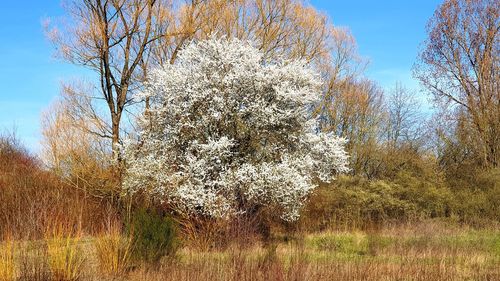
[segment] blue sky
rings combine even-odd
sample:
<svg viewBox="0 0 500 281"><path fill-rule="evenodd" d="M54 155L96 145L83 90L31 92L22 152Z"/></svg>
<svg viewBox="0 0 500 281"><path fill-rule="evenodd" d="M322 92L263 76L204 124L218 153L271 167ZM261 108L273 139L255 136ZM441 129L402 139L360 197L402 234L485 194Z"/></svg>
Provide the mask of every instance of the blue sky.
<svg viewBox="0 0 500 281"><path fill-rule="evenodd" d="M0 14L0 86L0 130L16 128L17 134L28 148L35 153L39 150L40 130L40 114L58 95L60 82L82 74L83 70L78 67L67 64L54 58L52 46L44 37L41 21L47 17L57 17L64 14L59 0L52 1L28 0L26 1L4 1ZM404 1L388 0L359 0L310 0L311 4L328 15L334 24L350 28L357 41L360 54L371 61L366 74L385 88L392 87L398 80L409 88L418 89L418 84L411 76L411 68L417 55L419 46L425 38L425 24L441 1L435 0Z"/></svg>
<svg viewBox="0 0 500 281"><path fill-rule="evenodd" d="M79 68L56 60L53 56L54 52L51 45L45 38L42 26L42 20L49 16L61 16L63 12L60 1L48 1L30 0L28 1L4 1L0 10L0 96L0 132L4 130L11 130L15 127L18 136L31 151L35 152L39 151L40 127L40 116L42 111L52 102L59 92L60 81L73 77L80 72Z"/></svg>
<svg viewBox="0 0 500 281"><path fill-rule="evenodd" d="M366 0L362 1L350 0L312 0L311 4L328 15L335 25L348 27L356 39L358 45L359 53L370 60L370 64L367 70L367 75L385 88L393 86L396 81L400 81L406 86L414 89L418 88L418 82L412 79L411 68L414 63L418 53L419 47L426 37L425 27L428 20L442 0Z"/></svg>

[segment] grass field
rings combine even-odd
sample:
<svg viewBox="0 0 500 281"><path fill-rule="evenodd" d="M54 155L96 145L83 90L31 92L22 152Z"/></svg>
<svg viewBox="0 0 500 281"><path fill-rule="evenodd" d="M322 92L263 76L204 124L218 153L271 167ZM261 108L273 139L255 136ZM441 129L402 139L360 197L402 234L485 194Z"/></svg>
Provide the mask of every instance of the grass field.
<svg viewBox="0 0 500 281"><path fill-rule="evenodd" d="M447 280L500 280L500 229L471 229L428 222L416 225L383 229L375 231L327 232L288 236L277 236L269 245L231 245L224 249L205 251L193 249L186 245L181 247L174 256L164 259L158 264L143 265L134 261L127 253L127 240L97 237L55 235L39 241L3 241L0 251L0 280L239 280ZM125 245L121 245L116 241L125 241Z"/></svg>

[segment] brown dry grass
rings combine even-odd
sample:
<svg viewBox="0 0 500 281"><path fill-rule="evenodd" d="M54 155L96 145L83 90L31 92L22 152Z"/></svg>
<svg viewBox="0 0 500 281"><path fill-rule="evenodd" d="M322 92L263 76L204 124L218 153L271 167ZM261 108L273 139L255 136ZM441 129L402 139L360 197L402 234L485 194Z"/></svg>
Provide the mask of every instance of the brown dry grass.
<svg viewBox="0 0 500 281"><path fill-rule="evenodd" d="M375 232L365 232L357 231L312 233L294 237L275 237L274 242L264 246L258 243L251 246L239 247L237 242L223 249L202 251L185 244L174 257L166 258L156 267L129 264L124 251L129 246L113 248L116 244L103 245L104 241L109 241L112 236L114 242L121 243L124 238L116 228L100 237L80 237L59 235L56 244L53 236L42 241L31 241L17 247L19 252L26 252L16 259L20 280L208 280L235 280L239 281L262 280L500 280L500 230L496 229L487 230L461 229L431 222L414 226L385 229ZM55 275L52 260L54 253L63 253L59 255L63 269L69 269L68 274ZM32 267L23 265L25 258L30 256ZM85 256L85 260L71 259L72 254ZM21 278L29 275L33 278Z"/></svg>

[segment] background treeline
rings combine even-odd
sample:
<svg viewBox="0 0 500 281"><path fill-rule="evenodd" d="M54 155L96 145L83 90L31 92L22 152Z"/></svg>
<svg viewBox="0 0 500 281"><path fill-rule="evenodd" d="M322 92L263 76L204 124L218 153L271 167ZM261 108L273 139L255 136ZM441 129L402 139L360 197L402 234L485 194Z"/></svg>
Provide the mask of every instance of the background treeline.
<svg viewBox="0 0 500 281"><path fill-rule="evenodd" d="M174 63L179 50L189 41L203 39L213 34L250 40L271 59L278 57L301 59L310 64L321 74L324 84L321 101L311 112L319 118L322 130L347 138L351 172L330 184L322 184L310 199L299 222L289 226L263 212L258 223L248 217L253 232L266 237L275 230L307 230L371 228L389 224L412 222L428 218L444 218L454 222L482 226L498 223L500 218L500 172L499 9L498 0L464 1L447 0L437 9L428 26L428 36L414 69L415 76L433 98L434 111L424 110L422 95L398 83L390 89L383 89L363 74L368 61L357 53L355 40L347 29L334 26L327 17L306 3L291 0L185 1L108 1L82 0L67 5L69 19L46 26L47 34L62 59L87 68L95 79L66 81L62 86L60 98L42 116L43 151L40 158L30 155L13 137L2 137L0 149L0 183L2 190L0 209L0 233L11 233L28 238L42 235L43 229L55 220L67 222L72 227L88 233L98 232L116 221L130 222L134 210L147 209L174 217L186 237L221 241L224 234L238 236L245 222L236 224L206 221L201 218L178 217L165 206L145 196L123 197L120 186L122 173L119 149L124 137L134 134L133 116L148 117L149 100L137 101L131 97L142 89L151 68ZM242 226L236 231L234 225Z"/></svg>

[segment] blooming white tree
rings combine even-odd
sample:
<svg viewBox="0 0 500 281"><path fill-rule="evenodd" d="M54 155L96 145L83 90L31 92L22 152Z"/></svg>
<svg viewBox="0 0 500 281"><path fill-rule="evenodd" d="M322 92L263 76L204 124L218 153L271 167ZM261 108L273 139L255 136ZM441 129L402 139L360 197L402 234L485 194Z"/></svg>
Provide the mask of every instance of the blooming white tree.
<svg viewBox="0 0 500 281"><path fill-rule="evenodd" d="M345 140L329 134L319 133L316 120L311 117L311 107L318 100L321 82L317 74L300 61L288 61L284 60L264 61L262 53L247 43L235 39L213 38L205 41L194 42L183 49L174 65L170 65L152 72L147 86L140 98L149 97L152 106L139 121L141 129L137 141L129 141L125 144L124 155L127 165L124 187L128 192L144 191L169 203L181 212L214 217L224 217L268 206L276 207L284 220L298 219L300 209L308 195L315 187L318 180L329 181L338 173L347 171L347 155L344 149Z"/></svg>

